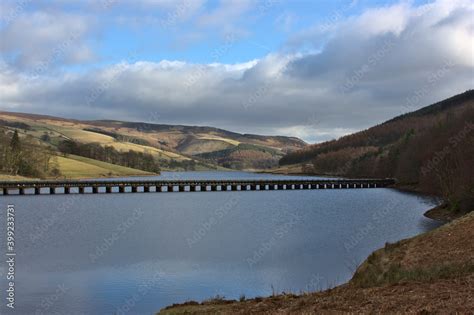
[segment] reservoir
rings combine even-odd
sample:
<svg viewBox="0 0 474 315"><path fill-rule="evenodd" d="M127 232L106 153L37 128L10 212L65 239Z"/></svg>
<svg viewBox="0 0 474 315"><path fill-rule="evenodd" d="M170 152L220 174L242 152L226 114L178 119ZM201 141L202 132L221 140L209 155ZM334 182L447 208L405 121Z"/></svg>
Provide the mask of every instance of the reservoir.
<svg viewBox="0 0 474 315"><path fill-rule="evenodd" d="M438 226L436 222L424 217L423 213L435 205L436 201L427 197L386 188L372 189L310 190L185 193L154 193L81 195L5 196L0 198L1 212L0 224L5 228L7 206L13 204L15 211L15 311L19 314L153 314L165 306L190 300L200 301L218 295L230 299L237 299L244 294L248 298L284 292L298 293L325 289L348 281L359 264L374 250L392 242L419 234ZM164 173L156 179L238 179L289 178L285 176L239 172L198 172ZM2 290L7 287L7 264L1 263L0 270ZM6 232L2 227L0 237L2 249L6 247ZM0 313L7 312L6 303L2 302ZM292 176L298 180L306 177Z"/></svg>

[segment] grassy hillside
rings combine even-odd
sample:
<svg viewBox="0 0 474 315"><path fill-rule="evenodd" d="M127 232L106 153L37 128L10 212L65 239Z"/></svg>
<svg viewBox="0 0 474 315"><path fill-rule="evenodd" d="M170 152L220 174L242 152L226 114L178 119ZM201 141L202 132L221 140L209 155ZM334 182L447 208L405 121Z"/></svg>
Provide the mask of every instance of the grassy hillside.
<svg viewBox="0 0 474 315"><path fill-rule="evenodd" d="M403 115L366 130L331 141L309 146L301 150L288 154L280 160L280 166L287 167L298 163L304 173L323 174L356 177L393 177L397 179L400 186L405 186L425 192L442 195L453 209L464 211L474 206L474 174L472 168L474 164L474 90L461 94L411 113Z"/></svg>
<svg viewBox="0 0 474 315"><path fill-rule="evenodd" d="M68 157L58 156L54 162L57 163L59 171L63 177L74 179L75 178L91 178L110 177L133 176L138 176L157 175L152 173L130 168L99 161L83 157L71 155L66 156Z"/></svg>
<svg viewBox="0 0 474 315"><path fill-rule="evenodd" d="M302 148L307 144L297 138L240 134L212 127L181 126L115 121L82 121L48 116L18 113L0 112L0 125L10 130L17 130L21 133L29 135L41 141L46 145L57 148L60 143L66 140L75 141L79 143L97 143L104 147L109 146L120 152L133 151L152 155L162 170L205 169L215 169L221 167L225 167L237 169L248 168L261 168L274 166L281 157L288 152ZM237 158L235 153L227 157L220 154L226 150L242 152ZM262 154L262 148L272 154ZM214 159L215 155L219 155L220 159ZM240 150L246 145L245 150Z"/></svg>

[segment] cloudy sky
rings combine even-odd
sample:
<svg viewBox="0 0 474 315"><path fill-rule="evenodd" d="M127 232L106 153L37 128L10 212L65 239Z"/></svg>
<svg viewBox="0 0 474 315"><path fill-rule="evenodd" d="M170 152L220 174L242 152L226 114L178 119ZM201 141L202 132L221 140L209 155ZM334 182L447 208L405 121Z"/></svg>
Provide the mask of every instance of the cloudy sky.
<svg viewBox="0 0 474 315"><path fill-rule="evenodd" d="M309 142L327 140L368 127L405 112L411 111L474 87L474 0L405 1L373 0L260 0L2 0L0 6L0 110L48 114L81 119L114 119L176 124L210 125L238 132L298 136Z"/></svg>

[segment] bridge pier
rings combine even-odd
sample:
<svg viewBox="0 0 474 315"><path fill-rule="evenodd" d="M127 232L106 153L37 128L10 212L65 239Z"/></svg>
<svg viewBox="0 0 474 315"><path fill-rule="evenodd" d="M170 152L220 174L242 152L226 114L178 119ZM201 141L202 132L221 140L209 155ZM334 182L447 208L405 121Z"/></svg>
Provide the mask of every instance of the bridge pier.
<svg viewBox="0 0 474 315"><path fill-rule="evenodd" d="M112 193L113 192L112 189L113 187L110 186L106 186L106 188L105 192L108 194Z"/></svg>
<svg viewBox="0 0 474 315"><path fill-rule="evenodd" d="M40 189L42 188L38 187L35 187L34 190L34 194L37 195L41 194L41 190Z"/></svg>
<svg viewBox="0 0 474 315"><path fill-rule="evenodd" d="M174 192L174 185L168 185L167 188L167 192Z"/></svg>
<svg viewBox="0 0 474 315"><path fill-rule="evenodd" d="M186 190L185 191L186 186L184 185L179 185L178 188L179 192L185 192Z"/></svg>
<svg viewBox="0 0 474 315"><path fill-rule="evenodd" d="M55 191L55 187L50 187L49 190L49 194L51 195L57 193Z"/></svg>
<svg viewBox="0 0 474 315"><path fill-rule="evenodd" d="M99 187L95 186L93 186L92 189L92 193L94 194L98 194L99 192Z"/></svg>

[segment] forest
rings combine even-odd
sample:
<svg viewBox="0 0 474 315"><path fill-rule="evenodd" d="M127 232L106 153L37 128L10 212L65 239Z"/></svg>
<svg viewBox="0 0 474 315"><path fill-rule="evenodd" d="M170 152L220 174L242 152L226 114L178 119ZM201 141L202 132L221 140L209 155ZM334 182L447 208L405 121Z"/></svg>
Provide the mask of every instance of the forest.
<svg viewBox="0 0 474 315"><path fill-rule="evenodd" d="M280 160L281 165L301 163L304 173L320 174L353 177L395 178L400 186L410 186L419 191L442 196L454 211L468 211L474 207L474 172L472 168L474 164L474 91L468 91L464 93L409 114L403 115L369 129L331 141L311 146L289 154Z"/></svg>
<svg viewBox="0 0 474 315"><path fill-rule="evenodd" d="M40 145L36 142L34 138L28 136L23 138L20 138L17 131L12 132L0 128L0 172L6 174L14 176L18 175L27 177L42 178L49 176L58 176L61 172L50 162L54 159L54 155L51 149Z"/></svg>

